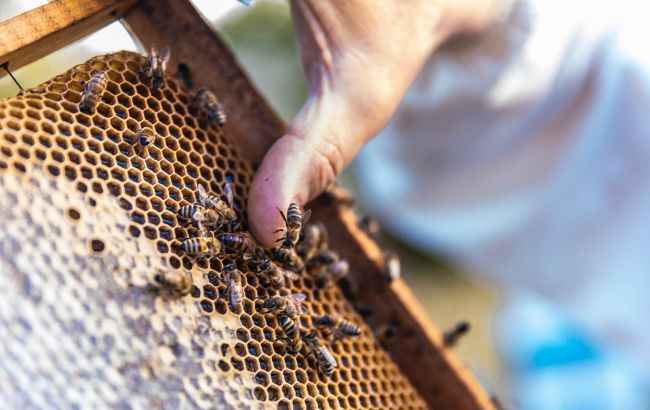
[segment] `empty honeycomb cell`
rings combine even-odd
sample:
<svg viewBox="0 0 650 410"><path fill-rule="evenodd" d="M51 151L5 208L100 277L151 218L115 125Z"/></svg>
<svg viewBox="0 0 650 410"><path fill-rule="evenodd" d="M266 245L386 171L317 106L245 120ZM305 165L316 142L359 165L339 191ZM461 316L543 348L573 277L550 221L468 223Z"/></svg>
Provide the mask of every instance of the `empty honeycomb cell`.
<svg viewBox="0 0 650 410"><path fill-rule="evenodd" d="M105 244L103 240L99 238L93 238L89 241L88 246L88 248L91 253L98 256L102 255L106 249L106 248Z"/></svg>
<svg viewBox="0 0 650 410"><path fill-rule="evenodd" d="M81 217L80 211L73 207L71 207L67 209L65 214L69 221L74 222L78 221Z"/></svg>
<svg viewBox="0 0 650 410"><path fill-rule="evenodd" d="M17 149L18 156L19 155L25 159L29 159L30 155L30 153L28 149L24 147L21 147Z"/></svg>
<svg viewBox="0 0 650 410"><path fill-rule="evenodd" d="M38 132L38 128L36 123L34 121L25 119L27 120L23 120L22 125L23 129L26 129L34 133L36 133Z"/></svg>
<svg viewBox="0 0 650 410"><path fill-rule="evenodd" d="M45 158L47 158L47 152L39 148L33 148L34 157L38 159L40 161L45 161ZM6 147L3 147L3 151L1 152L5 153L4 148Z"/></svg>
<svg viewBox="0 0 650 410"><path fill-rule="evenodd" d="M8 114L14 119L18 120L22 120L24 117L21 109L25 107L24 106L21 102L21 106L17 108L19 109L13 109L15 108L10 109Z"/></svg>
<svg viewBox="0 0 650 410"><path fill-rule="evenodd" d="M213 302L207 299L203 299L205 300L201 300L200 305L204 312L209 313L213 311L214 309L214 307Z"/></svg>
<svg viewBox="0 0 650 410"><path fill-rule="evenodd" d="M39 112L33 109L26 109L25 112L27 116L28 117L35 120L40 120L41 116ZM40 108L42 107L38 107L36 108Z"/></svg>

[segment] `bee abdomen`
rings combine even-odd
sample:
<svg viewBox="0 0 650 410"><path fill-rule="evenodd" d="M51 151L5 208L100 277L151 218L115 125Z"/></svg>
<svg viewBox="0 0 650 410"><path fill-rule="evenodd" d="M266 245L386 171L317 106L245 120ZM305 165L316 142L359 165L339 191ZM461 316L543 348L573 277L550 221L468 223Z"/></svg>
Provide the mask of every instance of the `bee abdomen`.
<svg viewBox="0 0 650 410"><path fill-rule="evenodd" d="M196 213L199 209L198 206L194 205L186 205L188 206L184 206L179 209L178 214L184 218L191 219L193 218Z"/></svg>
<svg viewBox="0 0 650 410"><path fill-rule="evenodd" d="M185 240L181 243L180 248L186 253L191 255L195 255L205 250L206 246L205 245L205 241L202 240L202 238L192 238Z"/></svg>
<svg viewBox="0 0 650 410"><path fill-rule="evenodd" d="M286 316L281 316L279 319L279 323L283 330L287 338L292 339L296 337L296 329L297 327L295 321Z"/></svg>
<svg viewBox="0 0 650 410"><path fill-rule="evenodd" d="M343 321L340 326L339 328L340 332L346 336L357 336L361 334L361 331L359 327L352 323L347 321Z"/></svg>
<svg viewBox="0 0 650 410"><path fill-rule="evenodd" d="M216 104L216 108L214 118L219 128L223 128L225 126L227 119L225 111L222 106L217 100Z"/></svg>
<svg viewBox="0 0 650 410"><path fill-rule="evenodd" d="M300 229L302 222L302 213L298 204L292 202L289 206L287 210L287 214L286 216L287 220L287 224L290 229Z"/></svg>
<svg viewBox="0 0 650 410"><path fill-rule="evenodd" d="M104 72L96 72L89 81L88 88L91 92L99 93L103 91L106 86L107 82L106 76Z"/></svg>
<svg viewBox="0 0 650 410"><path fill-rule="evenodd" d="M319 357L318 360L319 368L326 376L330 377L333 375L336 364L331 362L327 358L323 357Z"/></svg>
<svg viewBox="0 0 650 410"><path fill-rule="evenodd" d="M96 72L84 86L84 88L79 105L82 112L91 113L97 104L100 97L107 84L107 80L104 72Z"/></svg>
<svg viewBox="0 0 650 410"><path fill-rule="evenodd" d="M246 237L240 235L232 234L217 234L217 239L223 243L227 248L234 250L243 252L247 249L247 244Z"/></svg>

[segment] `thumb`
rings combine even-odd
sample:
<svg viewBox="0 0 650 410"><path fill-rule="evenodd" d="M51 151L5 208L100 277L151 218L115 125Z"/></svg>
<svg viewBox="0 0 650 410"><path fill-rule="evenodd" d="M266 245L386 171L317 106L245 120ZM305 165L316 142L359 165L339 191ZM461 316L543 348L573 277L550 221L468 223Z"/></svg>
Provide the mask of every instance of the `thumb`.
<svg viewBox="0 0 650 410"><path fill-rule="evenodd" d="M336 100L335 95L321 96L310 96L283 136L275 142L266 154L254 179L250 190L247 209L250 228L260 244L266 247L276 246L277 233L272 232L284 224L278 209L285 211L291 202L295 202L302 206L325 189L348 163L363 144L362 138L354 138L355 133L349 125L348 117L342 108L345 104Z"/></svg>

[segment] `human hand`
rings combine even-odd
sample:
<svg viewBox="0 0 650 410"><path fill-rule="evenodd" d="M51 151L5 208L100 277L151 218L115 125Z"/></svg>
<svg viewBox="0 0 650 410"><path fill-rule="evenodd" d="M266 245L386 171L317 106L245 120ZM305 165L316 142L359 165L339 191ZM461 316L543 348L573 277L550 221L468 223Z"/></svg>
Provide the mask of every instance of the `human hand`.
<svg viewBox="0 0 650 410"><path fill-rule="evenodd" d="M276 141L266 154L252 184L248 204L248 219L254 235L264 247L276 246L273 230L283 224L278 208L285 210L291 201L303 205L324 190L350 161L362 146L385 125L396 109L403 96L431 52L447 38L456 34L479 30L487 24L491 16L495 0L414 0L406 1L372 0L338 1L320 0L290 0L302 62L308 85L308 98L281 138Z"/></svg>

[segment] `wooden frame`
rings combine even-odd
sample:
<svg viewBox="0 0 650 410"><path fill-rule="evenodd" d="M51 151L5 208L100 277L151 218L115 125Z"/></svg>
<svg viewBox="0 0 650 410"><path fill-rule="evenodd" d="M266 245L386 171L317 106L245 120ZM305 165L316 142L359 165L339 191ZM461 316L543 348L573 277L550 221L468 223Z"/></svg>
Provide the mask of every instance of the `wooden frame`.
<svg viewBox="0 0 650 410"><path fill-rule="evenodd" d="M229 122L227 133L239 147L249 161L257 164L275 139L282 135L284 125L264 101L240 68L232 54L212 29L187 0L57 0L1 23L0 30L4 41L0 44L0 65L7 62L12 70L34 61L122 17L129 29L142 45L169 46L172 50L172 65L182 62L188 65L198 86L205 86L215 91L229 108L233 121ZM359 288L358 303L369 307L372 312L366 319L372 327L388 322L396 325L399 337L397 342L386 347L389 353L431 408L476 409L494 409L489 397L452 351L444 346L440 335L411 291L401 279L388 283L381 273L382 259L379 247L358 228L356 218L348 208L321 198L312 205L316 217L325 222L332 236L338 239L340 254L348 259L359 283L370 284Z"/></svg>

